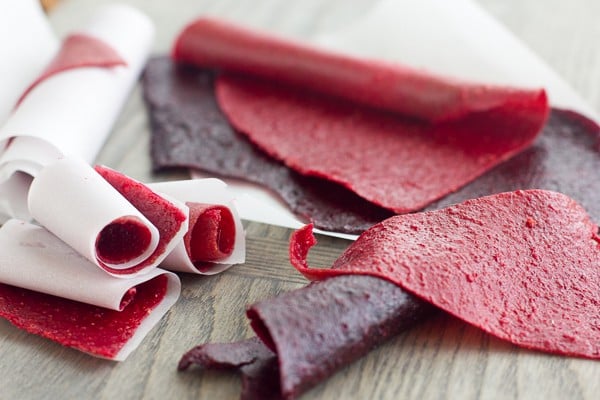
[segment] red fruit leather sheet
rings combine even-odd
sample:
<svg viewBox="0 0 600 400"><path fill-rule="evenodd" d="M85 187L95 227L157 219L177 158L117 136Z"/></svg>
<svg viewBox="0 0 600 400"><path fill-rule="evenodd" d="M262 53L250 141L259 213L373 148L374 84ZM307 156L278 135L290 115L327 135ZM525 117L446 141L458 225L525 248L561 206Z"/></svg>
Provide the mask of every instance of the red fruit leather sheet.
<svg viewBox="0 0 600 400"><path fill-rule="evenodd" d="M173 48L172 56L177 62L241 73L333 95L373 107L432 121L451 120L476 112L505 107L509 104L526 106L538 102L541 92L464 83L429 75L417 70L396 64L362 59L329 52L246 29L217 19L201 18L188 25L179 35Z"/></svg>
<svg viewBox="0 0 600 400"><path fill-rule="evenodd" d="M295 232L290 249L291 259L296 268L310 279L319 279L342 274L365 274L386 278L419 297L491 334L520 346L548 352L596 359L600 358L600 315L597 308L600 303L600 239L597 226L580 205L565 195L549 191L532 190L503 193L469 201L440 210L392 217L369 229L338 258L331 269L310 269L305 258L314 241L310 226Z"/></svg>
<svg viewBox="0 0 600 400"><path fill-rule="evenodd" d="M116 357L125 344L133 337L140 324L165 297L168 282L166 275L161 275L136 287L135 294L122 311L112 310L7 285L0 284L0 317L6 319L16 326L26 331L52 340L66 346L101 357L112 359Z"/></svg>
<svg viewBox="0 0 600 400"><path fill-rule="evenodd" d="M43 72L24 92L16 105L21 103L30 91L34 89L41 82L58 73L72 69L87 67L94 67L109 68L119 66L126 66L126 62L122 58L114 49L102 41L89 35L81 34L73 34L65 38L59 51Z"/></svg>
<svg viewBox="0 0 600 400"><path fill-rule="evenodd" d="M522 90L463 83L428 75L401 66L362 60L325 52L252 32L212 20L198 20L185 29L175 44L173 56L176 61L203 67L218 68L238 75L226 74L217 81L217 95L220 105L232 124L264 151L302 174L325 178L345 186L370 202L399 213L417 210L453 191L530 145L541 129L548 111L545 93L540 90Z"/></svg>
<svg viewBox="0 0 600 400"><path fill-rule="evenodd" d="M562 193L574 199L584 207L593 221L600 221L600 181L597 177L600 170L600 127L594 122L575 112L553 109L541 135L532 146L459 190L428 206L427 210L437 209L478 197L521 189L544 189Z"/></svg>

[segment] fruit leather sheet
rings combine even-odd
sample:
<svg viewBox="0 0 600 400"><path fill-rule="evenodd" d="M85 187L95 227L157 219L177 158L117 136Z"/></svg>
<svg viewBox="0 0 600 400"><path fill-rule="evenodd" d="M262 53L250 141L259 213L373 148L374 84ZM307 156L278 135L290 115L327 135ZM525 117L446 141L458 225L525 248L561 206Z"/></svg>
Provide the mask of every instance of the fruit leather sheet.
<svg viewBox="0 0 600 400"><path fill-rule="evenodd" d="M174 45L173 56L176 62L227 71L217 79L216 90L218 103L231 123L263 151L301 174L319 177L339 183L370 202L398 213L414 211L458 188L531 144L541 129L547 113L546 95L542 90L529 90L464 82L442 78L396 64L347 56L272 37L215 20L199 19L184 29Z"/></svg>

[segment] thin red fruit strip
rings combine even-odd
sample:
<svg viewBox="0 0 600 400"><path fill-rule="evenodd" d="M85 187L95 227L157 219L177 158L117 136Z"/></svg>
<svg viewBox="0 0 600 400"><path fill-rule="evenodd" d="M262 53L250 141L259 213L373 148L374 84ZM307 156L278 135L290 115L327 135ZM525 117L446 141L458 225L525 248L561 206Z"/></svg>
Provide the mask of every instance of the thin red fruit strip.
<svg viewBox="0 0 600 400"><path fill-rule="evenodd" d="M306 262L306 255L313 243L310 225L297 231L292 239L290 250L292 264L309 279L319 279L342 274L369 274L387 279L444 310L498 337L523 347L548 352L596 359L600 358L600 239L597 234L598 228L580 205L568 197L559 193L539 190L504 193L468 201L441 210L393 217L369 229L339 257L331 269L311 269Z"/></svg>
<svg viewBox="0 0 600 400"><path fill-rule="evenodd" d="M96 166L95 170L126 199L137 209L159 230L159 242L154 252L147 258L134 267L127 269L127 273L138 271L151 264L157 263L167 255L168 251L174 247L178 239L183 236L187 221L187 213L175 204L150 189L145 185L119 172L103 166ZM108 252L112 258L119 258L122 254L121 248L125 242L109 241L116 247L107 247ZM104 265L105 269L117 275L124 271ZM135 248L140 245L134 243Z"/></svg>
<svg viewBox="0 0 600 400"><path fill-rule="evenodd" d="M438 77L402 65L351 57L322 50L247 29L217 19L201 18L191 23L181 32L173 48L172 57L179 62L257 76L266 79L329 94L363 104L431 121L458 119L470 113L486 111L507 106L514 108L529 108L529 104L536 103L543 94L542 90L527 90L466 83Z"/></svg>
<svg viewBox="0 0 600 400"><path fill-rule="evenodd" d="M43 81L57 74L68 70L87 67L110 68L127 65L126 61L111 47L101 40L86 34L77 33L69 35L64 41L58 53L42 73L24 92L17 103L17 107L35 87Z"/></svg>

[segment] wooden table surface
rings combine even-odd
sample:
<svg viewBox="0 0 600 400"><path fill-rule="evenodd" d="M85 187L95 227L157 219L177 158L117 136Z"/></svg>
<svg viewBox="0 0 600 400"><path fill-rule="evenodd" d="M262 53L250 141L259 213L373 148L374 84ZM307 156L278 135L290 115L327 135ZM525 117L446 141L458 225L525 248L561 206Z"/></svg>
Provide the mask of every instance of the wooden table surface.
<svg viewBox="0 0 600 400"><path fill-rule="evenodd" d="M248 251L246 263L215 277L183 276L182 298L125 362L115 363L94 358L18 330L4 320L0 320L0 399L192 399L236 399L239 395L239 380L235 374L176 372L179 356L193 345L209 341L233 341L253 335L243 314L247 304L307 284L290 266L287 259L288 229L247 222ZM440 315L391 341L304 395L303 399L433 399L448 398L591 399L600 397L600 362L547 355L520 349L492 337L451 317ZM545 0L479 0L481 4L508 27L562 75L600 113L600 14L600 2L596 0ZM174 36L193 16L207 12L301 38L321 30L339 27L364 14L376 2L371 0L307 0L294 2L285 0L136 0L130 2L150 15L157 24L156 53L166 52ZM182 177L174 174L153 175L150 168L147 120L138 89L128 103L98 160L146 182ZM58 31L63 32L92 10L99 1L65 0L53 11L52 20ZM311 255L313 264L328 266L349 243L340 239L323 238Z"/></svg>

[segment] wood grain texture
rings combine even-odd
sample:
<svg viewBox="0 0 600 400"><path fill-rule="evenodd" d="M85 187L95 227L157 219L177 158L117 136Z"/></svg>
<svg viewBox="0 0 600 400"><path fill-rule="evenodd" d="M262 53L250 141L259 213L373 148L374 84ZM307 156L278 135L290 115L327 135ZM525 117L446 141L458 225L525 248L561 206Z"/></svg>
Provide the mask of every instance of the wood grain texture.
<svg viewBox="0 0 600 400"><path fill-rule="evenodd" d="M288 230L256 223L247 223L248 243L248 262L214 278L184 275L182 298L127 360L119 364L94 358L18 330L0 319L0 399L236 399L239 395L239 380L234 374L186 372L178 374L176 367L180 354L199 343L209 341L232 341L253 335L244 315L246 305L305 284L305 280L293 270L287 259ZM564 399L596 399L600 390L600 362L553 356L523 350L496 339L447 315L440 315L384 345L304 395L302 399ZM600 13L598 0L576 0L568 2L557 0L480 0L481 4L498 18L560 73L600 112L600 27L595 20ZM342 26L363 14L375 3L370 0L309 0L292 2L285 0L172 0L128 0L155 19L158 31L155 52L166 52L176 33L195 15L209 13L301 38L319 31ZM152 175L149 157L149 130L138 87L124 110L98 161L147 182L184 177L183 173ZM98 0L65 0L53 11L53 24L63 33L92 11ZM349 243L339 239L323 238L310 256L314 265L328 266Z"/></svg>

